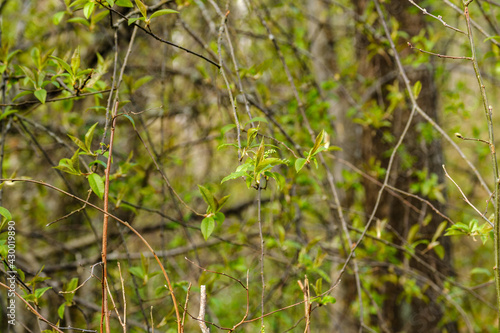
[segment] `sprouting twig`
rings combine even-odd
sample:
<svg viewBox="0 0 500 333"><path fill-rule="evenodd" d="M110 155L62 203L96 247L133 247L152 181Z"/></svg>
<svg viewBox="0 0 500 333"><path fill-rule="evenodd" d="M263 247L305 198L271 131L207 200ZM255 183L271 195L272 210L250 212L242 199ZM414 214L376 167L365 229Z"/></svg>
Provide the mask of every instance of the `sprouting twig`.
<svg viewBox="0 0 500 333"><path fill-rule="evenodd" d="M456 56L452 56L444 55L432 52L426 51L422 49L415 47L409 42L407 42L407 44L411 49L415 49L423 53L439 57L440 58L453 59L464 60L468 60L472 61L473 59L470 57Z"/></svg>

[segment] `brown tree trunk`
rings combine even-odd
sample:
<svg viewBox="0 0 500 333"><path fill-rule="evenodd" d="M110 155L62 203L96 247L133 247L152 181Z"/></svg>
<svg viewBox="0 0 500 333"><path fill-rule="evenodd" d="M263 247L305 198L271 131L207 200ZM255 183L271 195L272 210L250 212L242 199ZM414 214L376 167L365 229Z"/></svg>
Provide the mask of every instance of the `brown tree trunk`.
<svg viewBox="0 0 500 333"><path fill-rule="evenodd" d="M442 307L438 302L439 293L428 287L425 293L430 302L425 302L415 297L407 304L402 296L404 283L386 283L380 292L386 297L382 310L386 323L391 332L441 332L439 325L442 318ZM442 169L443 157L440 141L436 139L429 143L422 139L418 132L419 124L425 120L418 116L413 119L411 128L404 141L404 149L412 158L412 165L406 165L408 158L404 161L399 153L391 170L390 185L409 192L411 183L417 181L414 171L428 170L428 174L436 173L441 184L444 177ZM405 240L411 227L416 224L420 225L419 234L421 239L431 239L439 224L443 221L424 204L416 200L409 199L410 203L419 208L419 213L402 204L393 196L384 193L376 216L387 219L391 229ZM410 116L410 108L407 102L407 107L397 107L391 114L390 127L376 128L364 125L361 142L362 162L369 168L367 161L379 161L383 168L387 167L389 154L395 142L387 142L388 133L398 140ZM366 30L358 32L356 42L359 72L366 80L378 80L392 77L399 71L389 49L370 57L372 38ZM442 281L437 272L451 275L450 244L448 237L438 239L444 247L446 254L442 261L432 249L425 254L425 259L434 269L429 269L412 261L409 262L409 268L419 273L423 278L416 284L423 290L427 287L426 278L441 288ZM437 120L437 99L432 66L427 66L416 69L409 69L407 73L413 84L419 80L422 84L422 89L417 102L433 119ZM389 17L396 19L402 31L406 32L410 37L419 34L425 27L424 15L413 15L408 13L409 1L390 1L385 4L384 9ZM388 98L389 86L396 82L392 79L377 89L365 106L363 112L370 112L369 107L375 107L386 109L390 102ZM366 213L369 214L373 211L380 186L364 179L363 185L366 195ZM366 15L369 2L365 0L354 0L358 15ZM457 327L454 323L446 323L447 332L457 332ZM396 274L400 278L408 275L404 272L392 272L387 274ZM424 219L430 213L432 217L428 224L424 224ZM445 207L438 202L432 202L441 210ZM400 91L404 91L404 86L399 84ZM422 245L419 250L426 249ZM398 243L396 236L394 240Z"/></svg>

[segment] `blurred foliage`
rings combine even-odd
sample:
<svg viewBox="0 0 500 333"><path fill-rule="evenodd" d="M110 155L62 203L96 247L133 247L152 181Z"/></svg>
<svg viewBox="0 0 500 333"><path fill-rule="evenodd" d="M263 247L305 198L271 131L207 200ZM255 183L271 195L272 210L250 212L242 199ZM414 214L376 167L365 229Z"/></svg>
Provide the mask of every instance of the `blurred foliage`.
<svg viewBox="0 0 500 333"><path fill-rule="evenodd" d="M359 13L358 1L250 1L154 0L5 0L0 3L1 144L0 163L2 178L41 180L99 207L103 207L113 108L117 113L109 188L110 212L134 227L149 243L167 270L182 314L186 309L185 332L199 331L197 320L200 285L206 285L208 298L206 320L228 330L245 318L237 332L278 332L303 331L306 324L303 301L309 297L311 332L358 331L361 322L375 332L390 332L391 314L384 312L384 304L392 300L398 304L398 315L409 322L421 320L410 313L413 304L427 304L440 323L436 331L449 331L450 324L465 332L468 320L477 332L493 331L497 313L493 279L491 229L463 199L459 191L427 166L435 157L425 149L439 141L447 169L470 201L488 218L492 213L491 199L467 164L434 126L421 119L410 127L414 135L397 148L395 172L406 183L390 182L386 191L393 207L419 216L396 222L381 208L363 239L359 240L373 207L370 201L388 174L388 163L406 121L399 116L412 110L408 92L398 77L393 54L372 1ZM0 191L0 255L4 261L0 281L5 284L8 270L17 270L17 291L48 320L58 326L98 331L101 313L101 246L103 213L39 183L3 181ZM426 26L416 35L410 35L401 21L386 13L391 36L408 73L430 70L437 95L437 119L447 136L458 131L468 138L488 139L472 67L466 60L439 58L417 50L469 57L468 39L426 15ZM178 331L172 299L160 268L144 244L128 229L110 218L108 249L108 274L112 313L127 311L127 332ZM471 16L483 27L487 37L474 30L480 63L493 104L497 106L499 61L498 26L500 10L494 2L475 2L470 5ZM492 185L489 146L479 141L463 141L453 137L469 160ZM420 1L418 5L465 31L464 15L442 2ZM18 301L17 321L30 328L50 329ZM386 78L366 75L370 62L385 58L395 69ZM261 243L264 247L264 314L287 307L268 316L260 323L262 285L260 267ZM0 291L0 327L7 327L7 290ZM382 153L362 160L368 136ZM412 91L421 103L426 97L422 81L412 80ZM427 259L430 252L452 268L446 276L434 267L442 262ZM9 262L9 232L15 230L15 263ZM367 40L366 61L360 61L360 34ZM355 261L343 266L353 246L357 245ZM121 330L120 321L112 314L111 331ZM417 7L408 8L409 15L424 15ZM393 229L394 222L406 225L403 233ZM452 237L453 246L444 246L443 237Z"/></svg>

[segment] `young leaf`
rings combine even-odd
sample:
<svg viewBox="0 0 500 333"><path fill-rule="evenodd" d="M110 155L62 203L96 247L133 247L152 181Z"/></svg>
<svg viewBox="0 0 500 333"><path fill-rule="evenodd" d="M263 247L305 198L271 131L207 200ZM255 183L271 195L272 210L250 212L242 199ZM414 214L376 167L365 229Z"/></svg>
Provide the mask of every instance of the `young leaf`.
<svg viewBox="0 0 500 333"><path fill-rule="evenodd" d="M247 132L247 148L249 148L257 135L259 128L250 128Z"/></svg>
<svg viewBox="0 0 500 333"><path fill-rule="evenodd" d="M43 288L39 288L35 290L34 294L36 299L38 299L43 296L43 294L48 290L53 288L51 287L45 287Z"/></svg>
<svg viewBox="0 0 500 333"><path fill-rule="evenodd" d="M70 138L79 148L88 153L90 152L87 148L86 146L80 139L68 134L68 135Z"/></svg>
<svg viewBox="0 0 500 333"><path fill-rule="evenodd" d="M218 224L222 224L223 223L225 219L225 215L223 213L219 212L217 213L216 213L214 217L215 221L219 222L218 223Z"/></svg>
<svg viewBox="0 0 500 333"><path fill-rule="evenodd" d="M200 193L201 193L204 200L208 205L209 207L209 211L211 212L215 212L217 208L214 197L207 188L203 187L205 186L198 185Z"/></svg>
<svg viewBox="0 0 500 333"><path fill-rule="evenodd" d="M78 46L76 50L75 50L71 59L71 68L73 73L77 73L78 70L80 66L80 47Z"/></svg>
<svg viewBox="0 0 500 333"><path fill-rule="evenodd" d="M438 227L435 232L432 238L431 243L434 243L441 235L445 229L447 225L447 222L445 221L443 221Z"/></svg>
<svg viewBox="0 0 500 333"><path fill-rule="evenodd" d="M95 129L98 124L98 122L97 122L92 126L91 126L85 135L85 147L87 148L87 152L90 152L91 148L91 145Z"/></svg>
<svg viewBox="0 0 500 333"><path fill-rule="evenodd" d="M133 5L131 1L129 0L116 0L115 4L118 6L122 7L133 8Z"/></svg>
<svg viewBox="0 0 500 333"><path fill-rule="evenodd" d="M224 205L227 201L229 197L229 195L228 195L226 196L225 196L218 201L218 202L217 212L221 211L220 210Z"/></svg>
<svg viewBox="0 0 500 333"><path fill-rule="evenodd" d="M58 309L58 314L61 320L62 318L63 320L64 315L64 311L65 309L66 303L64 303L60 305Z"/></svg>
<svg viewBox="0 0 500 333"><path fill-rule="evenodd" d="M132 117L131 117L128 115L124 115L125 119L126 118L132 123L134 130L136 129L135 122Z"/></svg>
<svg viewBox="0 0 500 333"><path fill-rule="evenodd" d="M414 98L417 99L421 91L422 87L422 85L420 81L417 81L413 87L413 90Z"/></svg>
<svg viewBox="0 0 500 333"><path fill-rule="evenodd" d="M88 27L90 26L90 25L89 21L81 17L75 17L68 19L67 22L73 22L82 24Z"/></svg>
<svg viewBox="0 0 500 333"><path fill-rule="evenodd" d="M144 19L148 18L147 17L147 8L141 0L135 0L135 2L141 13Z"/></svg>
<svg viewBox="0 0 500 333"><path fill-rule="evenodd" d="M150 19L152 19L159 16L168 14L179 13L178 11L170 9L163 9L155 12L150 16Z"/></svg>
<svg viewBox="0 0 500 333"><path fill-rule="evenodd" d="M256 154L255 159L255 167L257 168L264 158L265 148L264 144L264 140L261 140L261 142Z"/></svg>
<svg viewBox="0 0 500 333"><path fill-rule="evenodd" d="M201 223L201 230L203 237L204 237L206 241L212 233L215 228L215 222L213 217L207 217L203 219Z"/></svg>
<svg viewBox="0 0 500 333"><path fill-rule="evenodd" d="M305 158L298 158L295 163L295 168L297 173L303 168L307 161Z"/></svg>
<svg viewBox="0 0 500 333"><path fill-rule="evenodd" d="M229 180L230 180L242 177L247 175L247 172L245 171L236 171L225 177L221 180L221 184Z"/></svg>
<svg viewBox="0 0 500 333"><path fill-rule="evenodd" d="M93 12L95 7L95 3L93 2L89 2L84 5L83 12L86 19L87 17L87 19L91 16Z"/></svg>
<svg viewBox="0 0 500 333"><path fill-rule="evenodd" d="M316 138L313 148L311 150L310 155L311 157L315 155L316 154L318 149L319 149L323 142L324 134L325 136L325 132L323 129L318 135Z"/></svg>
<svg viewBox="0 0 500 333"><path fill-rule="evenodd" d="M37 83L37 79L36 81L35 75L32 70L27 67L20 65L19 66L19 67L29 79L31 82L32 80L33 85L36 85Z"/></svg>
<svg viewBox="0 0 500 333"><path fill-rule="evenodd" d="M60 58L51 55L50 58L54 60L64 69L72 76L74 75L74 73L70 66L67 62Z"/></svg>
<svg viewBox="0 0 500 333"><path fill-rule="evenodd" d="M0 215L2 215L7 221L11 221L12 220L12 216L10 212L10 211L3 207L0 207Z"/></svg>
<svg viewBox="0 0 500 333"><path fill-rule="evenodd" d="M89 184L93 192L101 199L103 199L104 191L104 183L102 179L102 177L95 173L91 173L88 177Z"/></svg>

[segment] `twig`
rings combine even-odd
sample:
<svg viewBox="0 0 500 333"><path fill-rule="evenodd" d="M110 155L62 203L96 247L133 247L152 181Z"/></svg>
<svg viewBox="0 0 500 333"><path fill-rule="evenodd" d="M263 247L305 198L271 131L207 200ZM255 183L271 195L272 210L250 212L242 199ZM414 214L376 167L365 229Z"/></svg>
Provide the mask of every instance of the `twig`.
<svg viewBox="0 0 500 333"><path fill-rule="evenodd" d="M440 58L453 59L464 60L468 60L472 61L473 59L470 57L456 56L452 56L444 55L432 52L426 51L422 49L415 47L409 42L407 42L407 44L411 49L415 49L423 53L439 57Z"/></svg>
<svg viewBox="0 0 500 333"><path fill-rule="evenodd" d="M424 15L427 15L439 21L446 27L455 31L463 34L466 35L466 33L465 32L446 23L443 19L441 15L436 16L430 13L424 8L421 7L412 0L408 0L409 2L420 10L421 10Z"/></svg>
<svg viewBox="0 0 500 333"><path fill-rule="evenodd" d="M151 31L146 29L138 24L136 23L132 23L132 25L136 26L155 39L161 42L179 49L203 59L213 65L220 69L220 65L202 55L195 52L191 50L185 48L172 42L166 40L158 36ZM102 4L102 0L97 0L98 3L108 10L113 12L123 18L127 19L125 15L108 6L103 3Z"/></svg>
<svg viewBox="0 0 500 333"><path fill-rule="evenodd" d="M302 281L298 280L297 282L302 291L304 295L304 307L305 311L306 325L304 331L304 333L310 333L310 324L311 306L310 297L309 282L306 274L305 279L303 284Z"/></svg>
<svg viewBox="0 0 500 333"><path fill-rule="evenodd" d="M103 277L101 282L102 284L102 305L100 329L102 333L104 320L106 324L106 332L109 333L110 331L109 313L107 295L107 248L108 226L108 221L109 217L108 212L109 190L110 177L114 139L116 123L116 117L118 106L118 102L116 102L112 115L111 134L110 133L109 153L105 173L104 192L103 196L104 202L103 208L105 213L104 215L102 233L102 247Z"/></svg>
<svg viewBox="0 0 500 333"><path fill-rule="evenodd" d="M492 107L489 105L484 83L483 82L478 63L476 53L472 32L471 23L468 6L473 0L468 0L464 5L464 13L466 21L469 41L473 60L472 62L476 76L477 81L481 94L481 98L487 123L488 129L491 157L492 168L494 180L494 191L493 191L495 199L493 206L494 206L494 239L495 265L497 269L494 270L497 305L497 315L500 308L500 224L500 187L499 168L496 153L495 146L494 131L492 113ZM498 316L497 327L500 331L500 316Z"/></svg>
<svg viewBox="0 0 500 333"><path fill-rule="evenodd" d="M0 182L23 182L32 183L44 186L54 190L63 194L76 200L87 204L87 205L112 218L124 225L136 235L148 249L153 255L161 270L166 281L177 317L177 323L180 324L180 318L178 310L178 306L177 302L171 282L165 269L159 258L154 250L144 237L134 228L127 222L112 214L104 211L104 210L92 203L88 202L83 199L61 189L55 186L45 182L31 179L15 178L1 178Z"/></svg>
<svg viewBox="0 0 500 333"><path fill-rule="evenodd" d="M448 173L444 165L442 165L446 177L450 179L457 188L461 194L464 201L470 206L487 222L493 227L494 227L494 223L492 222L482 213L470 202L465 194L460 187L451 177Z"/></svg>
<svg viewBox="0 0 500 333"><path fill-rule="evenodd" d="M182 318L182 321L181 324L183 328L185 324L185 318L187 311L189 299L189 296L192 284L190 282L187 289L185 305L184 306L184 310Z"/></svg>
<svg viewBox="0 0 500 333"><path fill-rule="evenodd" d="M37 312L35 308L19 294L13 289L12 289L3 283L0 282L0 286L12 292L28 307L30 311L34 314L41 320L46 323L51 327L58 332L63 333L57 326L53 324L42 316L39 312Z"/></svg>

